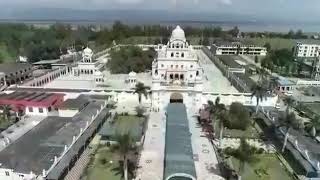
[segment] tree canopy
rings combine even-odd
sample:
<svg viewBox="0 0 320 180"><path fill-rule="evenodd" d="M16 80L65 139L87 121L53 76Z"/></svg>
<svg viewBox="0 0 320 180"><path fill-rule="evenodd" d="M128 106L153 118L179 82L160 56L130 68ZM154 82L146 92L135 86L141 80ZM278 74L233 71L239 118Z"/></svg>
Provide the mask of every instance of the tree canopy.
<svg viewBox="0 0 320 180"><path fill-rule="evenodd" d="M135 73L144 72L147 70L151 70L151 65L156 53L154 49L150 49L146 51L143 51L140 47L134 46L126 46L128 47L123 47L119 49L112 50L110 54L111 58L107 64L108 67L112 73L124 73L126 74L132 71L137 72Z"/></svg>
<svg viewBox="0 0 320 180"><path fill-rule="evenodd" d="M230 122L226 123L226 127L230 129L235 129L246 130L247 128L251 123L251 119L248 111L244 105L240 103L236 102L235 102L230 105L229 114L229 121Z"/></svg>

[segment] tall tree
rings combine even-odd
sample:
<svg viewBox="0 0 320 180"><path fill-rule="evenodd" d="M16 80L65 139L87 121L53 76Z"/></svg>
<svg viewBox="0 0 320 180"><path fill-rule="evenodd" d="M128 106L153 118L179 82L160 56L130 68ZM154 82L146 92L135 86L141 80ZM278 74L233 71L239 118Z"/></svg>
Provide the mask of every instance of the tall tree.
<svg viewBox="0 0 320 180"><path fill-rule="evenodd" d="M134 144L134 143L133 139L129 133L128 134L118 135L117 134L116 140L118 144L117 145L120 154L121 154L123 161L123 168L124 180L128 180L128 155L132 148L133 148Z"/></svg>
<svg viewBox="0 0 320 180"><path fill-rule="evenodd" d="M292 108L293 108L295 104L295 100L291 97L290 96L286 96L284 99L284 103L285 103L287 107L286 110L288 114Z"/></svg>
<svg viewBox="0 0 320 180"><path fill-rule="evenodd" d="M224 104L220 103L220 97L217 97L215 101L214 107L214 111L213 112L219 125L220 132L219 133L219 141L220 147L222 144L223 134L224 126L227 122L228 124L228 117L227 110ZM215 126L214 129L215 131Z"/></svg>
<svg viewBox="0 0 320 180"><path fill-rule="evenodd" d="M265 85L260 84L256 84L252 89L252 91L251 98L255 97L256 99L256 114L258 113L260 102L262 102L265 98L266 100L267 92L267 91L265 87L263 86Z"/></svg>
<svg viewBox="0 0 320 180"><path fill-rule="evenodd" d="M228 113L229 117L229 122L227 127L230 129L234 129L245 130L250 126L252 118L251 120L248 109L242 104L238 102L233 102L230 106Z"/></svg>
<svg viewBox="0 0 320 180"><path fill-rule="evenodd" d="M238 27L236 25L234 28L229 31L229 35L230 33L233 37L237 37L240 31Z"/></svg>
<svg viewBox="0 0 320 180"><path fill-rule="evenodd" d="M271 44L268 42L267 41L264 45L264 46L267 50L267 52L270 52L271 50Z"/></svg>
<svg viewBox="0 0 320 180"><path fill-rule="evenodd" d="M257 64L259 61L258 56L254 56L254 62Z"/></svg>
<svg viewBox="0 0 320 180"><path fill-rule="evenodd" d="M135 87L135 89L134 93L137 94L138 94L138 100L140 105L142 100L142 95L144 95L146 99L147 97L148 99L148 90L150 90L150 87L144 85L143 83L139 82L138 82Z"/></svg>

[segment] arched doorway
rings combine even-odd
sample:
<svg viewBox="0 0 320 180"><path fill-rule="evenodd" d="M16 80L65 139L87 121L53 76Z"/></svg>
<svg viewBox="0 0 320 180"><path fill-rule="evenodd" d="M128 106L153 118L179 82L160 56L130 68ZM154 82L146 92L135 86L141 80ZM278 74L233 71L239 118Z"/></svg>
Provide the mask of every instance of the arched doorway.
<svg viewBox="0 0 320 180"><path fill-rule="evenodd" d="M170 103L183 103L183 95L180 93L172 93L170 97Z"/></svg>

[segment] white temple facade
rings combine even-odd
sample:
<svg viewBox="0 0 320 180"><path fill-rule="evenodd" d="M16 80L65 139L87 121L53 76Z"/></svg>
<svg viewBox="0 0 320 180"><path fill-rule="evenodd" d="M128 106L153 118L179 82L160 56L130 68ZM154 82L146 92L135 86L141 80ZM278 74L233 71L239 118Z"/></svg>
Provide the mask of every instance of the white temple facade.
<svg viewBox="0 0 320 180"><path fill-rule="evenodd" d="M155 107L163 103L165 104L169 102L170 97L161 97L162 92L175 92L179 91L180 94L184 96L193 92L193 95L199 94L199 98L201 98L203 87L203 71L199 63L199 60L195 51L191 45L187 42L184 31L178 25L173 31L169 41L166 45L159 45L158 56L154 61L152 65L152 82L153 100Z"/></svg>
<svg viewBox="0 0 320 180"><path fill-rule="evenodd" d="M76 66L72 68L72 73L74 76L78 76L85 75L94 79L96 85L97 84L103 84L105 80L104 81L104 76L102 72L101 72L104 68L105 67L105 63L93 60L93 51L89 48L88 47L84 49L82 55L82 60L79 62L77 62Z"/></svg>

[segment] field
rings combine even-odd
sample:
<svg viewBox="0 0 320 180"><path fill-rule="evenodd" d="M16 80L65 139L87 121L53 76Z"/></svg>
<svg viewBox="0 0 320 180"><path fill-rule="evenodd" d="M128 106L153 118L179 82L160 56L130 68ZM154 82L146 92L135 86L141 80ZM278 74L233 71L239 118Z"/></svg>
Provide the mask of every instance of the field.
<svg viewBox="0 0 320 180"><path fill-rule="evenodd" d="M244 41L244 42L252 44L259 46L264 46L267 42L270 43L272 49L279 49L286 48L291 50L295 45L295 40L290 39L278 38L246 38Z"/></svg>
<svg viewBox="0 0 320 180"><path fill-rule="evenodd" d="M261 155L258 155L258 160L253 161L248 164L246 162L242 175L242 179L247 180L268 180L272 179L277 180L291 180L292 178L289 174L285 169L278 158L277 159L276 155L270 154L265 154ZM235 170L238 171L239 167L239 163L238 159L232 158L232 163Z"/></svg>
<svg viewBox="0 0 320 180"><path fill-rule="evenodd" d="M307 109L302 109L305 111L310 114L308 114L311 118L313 114L315 114L319 116L320 116L320 103L303 103L303 106Z"/></svg>
<svg viewBox="0 0 320 180"><path fill-rule="evenodd" d="M113 153L107 148L107 147L103 146L98 148L97 152L95 154L92 158L90 163L85 173L84 178L86 180L121 180L121 175L119 175L119 168L118 157Z"/></svg>

